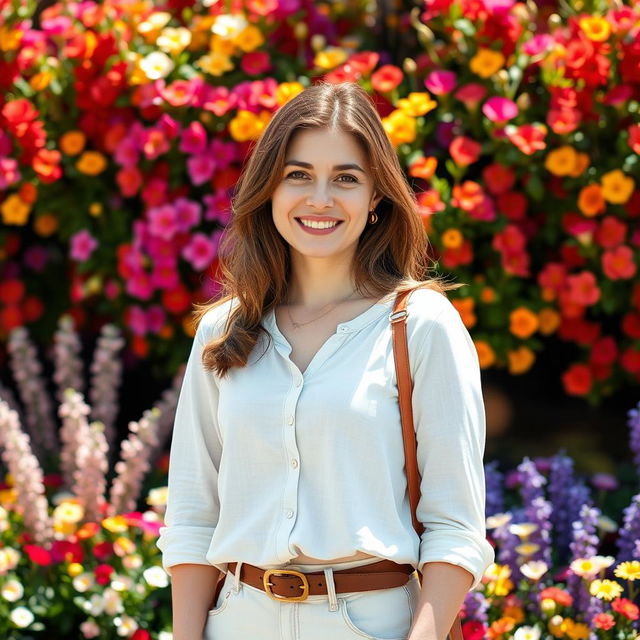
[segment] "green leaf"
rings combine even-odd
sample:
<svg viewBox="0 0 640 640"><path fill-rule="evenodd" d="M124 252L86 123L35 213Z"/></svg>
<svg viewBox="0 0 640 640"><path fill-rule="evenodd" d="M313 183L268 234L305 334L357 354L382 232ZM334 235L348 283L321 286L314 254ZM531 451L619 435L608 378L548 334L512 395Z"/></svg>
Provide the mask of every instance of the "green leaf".
<svg viewBox="0 0 640 640"><path fill-rule="evenodd" d="M471 21L465 18L461 18L454 21L453 26L460 31L466 36L471 37L475 35L476 31L475 27Z"/></svg>
<svg viewBox="0 0 640 640"><path fill-rule="evenodd" d="M537 174L531 174L529 179L526 184L525 191L536 201L541 201L544 196L545 191L544 186L540 178Z"/></svg>

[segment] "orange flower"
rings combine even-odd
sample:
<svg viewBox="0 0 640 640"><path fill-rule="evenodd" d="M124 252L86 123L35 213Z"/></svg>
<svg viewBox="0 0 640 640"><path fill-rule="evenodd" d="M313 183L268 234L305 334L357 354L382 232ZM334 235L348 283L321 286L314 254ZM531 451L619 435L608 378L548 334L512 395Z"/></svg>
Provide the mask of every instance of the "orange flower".
<svg viewBox="0 0 640 640"><path fill-rule="evenodd" d="M486 633L489 640L494 640L510 632L515 626L515 622L512 618L508 617L502 617L491 624Z"/></svg>
<svg viewBox="0 0 640 640"><path fill-rule="evenodd" d="M464 324L468 329L472 327L476 324L477 320L476 316L474 312L475 300L469 297L469 298L454 299L452 302L453 306L458 310Z"/></svg>
<svg viewBox="0 0 640 640"><path fill-rule="evenodd" d="M73 131L69 131L62 135L59 141L59 146L63 153L70 156L74 156L81 152L84 149L86 141L86 137L84 133L80 131L75 130Z"/></svg>
<svg viewBox="0 0 640 640"><path fill-rule="evenodd" d="M410 164L409 171L409 176L416 177L428 180L433 176L437 167L437 159L434 157L422 157Z"/></svg>
<svg viewBox="0 0 640 640"><path fill-rule="evenodd" d="M540 334L549 335L556 331L560 324L560 317L559 313L550 307L541 309L538 315L539 327Z"/></svg>
<svg viewBox="0 0 640 640"><path fill-rule="evenodd" d="M601 188L599 184L591 184L582 188L578 197L578 206L582 213L588 217L593 217L604 212L606 205Z"/></svg>
<svg viewBox="0 0 640 640"><path fill-rule="evenodd" d="M480 294L480 298L482 302L486 304L490 304L494 302L497 298L495 290L491 287L486 286L482 289Z"/></svg>
<svg viewBox="0 0 640 640"><path fill-rule="evenodd" d="M56 232L59 226L57 218L53 214L45 213L37 217L34 222L34 229L36 233L42 237L47 237Z"/></svg>
<svg viewBox="0 0 640 640"><path fill-rule="evenodd" d="M508 359L508 369L510 373L515 375L524 373L529 370L535 361L535 355L531 349L525 346L522 346L516 349L508 351L507 355Z"/></svg>
<svg viewBox="0 0 640 640"><path fill-rule="evenodd" d="M94 151L84 151L76 164L76 168L83 174L91 176L97 176L105 170L107 166L107 161L105 157L102 153Z"/></svg>
<svg viewBox="0 0 640 640"><path fill-rule="evenodd" d="M461 232L458 229L453 228L445 230L442 234L441 239L442 243L445 248L458 248L463 244L464 238Z"/></svg>
<svg viewBox="0 0 640 640"><path fill-rule="evenodd" d="M611 33L611 25L604 18L597 16L587 16L589 17L584 17L579 20L579 25L587 37L589 39L595 42L602 42L607 40Z"/></svg>
<svg viewBox="0 0 640 640"><path fill-rule="evenodd" d="M586 153L578 152L574 169L569 175L571 177L579 177L585 172L589 165L591 161L590 156Z"/></svg>
<svg viewBox="0 0 640 640"><path fill-rule="evenodd" d="M575 169L577 162L577 154L574 148L568 145L565 145L549 152L545 160L545 168L553 174L557 176L566 176L571 174Z"/></svg>
<svg viewBox="0 0 640 640"><path fill-rule="evenodd" d="M539 320L537 315L529 309L524 307L519 307L510 312L510 330L513 335L522 339L525 339L529 337L538 330L539 324Z"/></svg>
<svg viewBox="0 0 640 640"><path fill-rule="evenodd" d="M371 85L374 90L381 93L388 93L394 90L403 80L403 72L399 67L392 65L384 65L374 72L371 77Z"/></svg>
<svg viewBox="0 0 640 640"><path fill-rule="evenodd" d="M625 204L629 199L633 193L635 186L633 178L626 176L621 170L617 169L603 175L601 180L602 186L602 194L605 200L614 204Z"/></svg>
<svg viewBox="0 0 640 640"><path fill-rule="evenodd" d="M37 188L33 183L29 182L25 182L19 187L18 194L21 199L28 204L34 204L37 198Z"/></svg>
<svg viewBox="0 0 640 640"><path fill-rule="evenodd" d="M478 354L479 364L482 369L488 368L494 364L496 360L496 356L494 351L487 341L481 340L475 340L474 343Z"/></svg>
<svg viewBox="0 0 640 640"><path fill-rule="evenodd" d="M466 211L470 211L480 205L484 201L485 195L482 186L477 182L466 180L460 185L455 185L453 188L451 203L453 206L458 207Z"/></svg>
<svg viewBox="0 0 640 640"><path fill-rule="evenodd" d="M508 617L513 619L515 624L518 624L524 621L525 617L522 607L514 606L506 606L503 611L503 616Z"/></svg>

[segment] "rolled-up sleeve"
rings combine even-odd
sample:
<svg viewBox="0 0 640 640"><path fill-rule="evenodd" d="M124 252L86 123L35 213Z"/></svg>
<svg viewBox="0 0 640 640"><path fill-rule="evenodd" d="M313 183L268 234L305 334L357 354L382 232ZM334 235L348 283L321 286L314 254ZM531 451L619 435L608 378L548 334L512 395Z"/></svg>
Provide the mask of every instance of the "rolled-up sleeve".
<svg viewBox="0 0 640 640"><path fill-rule="evenodd" d="M421 475L421 496L416 514L426 529L421 537L418 568L421 572L425 563L437 561L461 566L474 576L472 589L479 583L485 570L494 560L493 548L486 539L485 520L485 485L483 463L485 440L485 417L478 360L474 344L457 311L447 299L443 297L438 305L442 309L413 336L415 346L412 350L414 386L412 397L418 446L418 464Z"/></svg>
<svg viewBox="0 0 640 640"><path fill-rule="evenodd" d="M210 324L205 315L199 325L193 341L177 405L171 446L168 479L168 499L164 525L161 529L157 544L162 552L162 565L171 574L170 567L181 563L208 564L206 556L219 517L218 472L221 450L221 443L217 425L218 389L214 374L204 369L201 359L203 348L208 338Z"/></svg>

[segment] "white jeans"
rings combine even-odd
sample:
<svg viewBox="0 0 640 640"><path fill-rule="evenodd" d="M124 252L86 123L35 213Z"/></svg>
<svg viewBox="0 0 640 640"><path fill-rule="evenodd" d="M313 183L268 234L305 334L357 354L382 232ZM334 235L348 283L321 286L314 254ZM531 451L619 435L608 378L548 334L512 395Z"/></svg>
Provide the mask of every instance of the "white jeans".
<svg viewBox="0 0 640 640"><path fill-rule="evenodd" d="M329 594L312 596L301 602L281 602L273 600L264 592L239 581L230 571L226 577L214 609L209 612L203 640L406 640L412 623L420 593L419 580L415 572L405 586L380 590L336 594L331 567L324 569ZM304 571L320 570L306 565Z"/></svg>

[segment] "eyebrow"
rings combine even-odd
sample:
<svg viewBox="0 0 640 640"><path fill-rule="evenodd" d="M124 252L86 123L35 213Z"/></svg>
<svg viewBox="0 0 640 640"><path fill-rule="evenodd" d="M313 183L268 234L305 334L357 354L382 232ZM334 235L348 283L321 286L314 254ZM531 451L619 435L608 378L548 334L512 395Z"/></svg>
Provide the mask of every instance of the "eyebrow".
<svg viewBox="0 0 640 640"><path fill-rule="evenodd" d="M332 169L338 171L349 170L354 170L366 173L364 169L357 164L353 163L349 163L347 164L335 165ZM293 159L285 161L285 166L289 165L293 165L298 166L309 169L313 169L313 164Z"/></svg>

